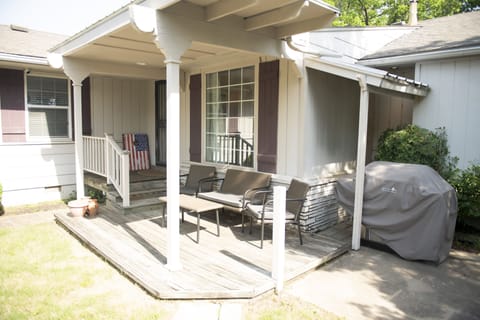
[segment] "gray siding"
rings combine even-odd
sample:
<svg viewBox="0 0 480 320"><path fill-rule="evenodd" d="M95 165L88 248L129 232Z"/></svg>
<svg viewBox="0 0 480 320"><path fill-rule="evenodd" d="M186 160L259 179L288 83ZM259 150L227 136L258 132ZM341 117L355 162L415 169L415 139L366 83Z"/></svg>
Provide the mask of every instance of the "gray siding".
<svg viewBox="0 0 480 320"><path fill-rule="evenodd" d="M343 172L350 169L356 158L358 130L359 98L360 89L357 82L349 80L307 68L306 74L307 80L304 122L305 138L304 146L305 154L305 160L304 177L323 177Z"/></svg>
<svg viewBox="0 0 480 320"><path fill-rule="evenodd" d="M415 107L413 113L413 123L432 130L439 127L445 127L448 135L451 155L459 157L458 167L467 168L471 162L480 162L480 145L478 141L480 137L480 56L462 59L419 63L416 68L417 72L416 79L429 84L431 88L431 93Z"/></svg>
<svg viewBox="0 0 480 320"><path fill-rule="evenodd" d="M121 143L123 133L146 133L149 137L149 144L152 164L155 151L155 130L154 81L93 76L91 80L91 107L92 135L103 137L105 133L113 134L116 141Z"/></svg>

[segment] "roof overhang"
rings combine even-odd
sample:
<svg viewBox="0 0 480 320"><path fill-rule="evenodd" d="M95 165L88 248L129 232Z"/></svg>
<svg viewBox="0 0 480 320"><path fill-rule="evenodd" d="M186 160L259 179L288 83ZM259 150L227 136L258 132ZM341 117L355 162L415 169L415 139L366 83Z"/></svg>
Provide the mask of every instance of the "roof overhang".
<svg viewBox="0 0 480 320"><path fill-rule="evenodd" d="M358 63L368 66L388 66L395 65L397 66L402 65L413 64L420 62L431 60L446 59L454 58L471 56L480 54L480 46L473 46L475 47L452 48L443 50L439 50L423 52L415 52L403 54L392 54L391 56L387 56L375 58L363 59L359 60Z"/></svg>
<svg viewBox="0 0 480 320"><path fill-rule="evenodd" d="M410 97L411 98L418 96L422 97L427 95L429 91L428 85L420 82L395 75L386 71L369 67L356 64L347 63L329 58L305 58L305 67L325 72L351 80L358 81L359 76L365 76L367 86L371 91L386 94L392 94Z"/></svg>
<svg viewBox="0 0 480 320"><path fill-rule="evenodd" d="M197 0L150 0L142 1L138 0L127 5L51 49L51 53L65 57L93 61L102 61L119 64L143 66L147 68L163 68L165 58L160 49L158 33L183 27L182 33L187 35L192 46L181 56L182 68L223 60L227 60L233 56L240 57L248 54L279 57L283 52L283 45L281 40L292 35L329 26L338 14L338 10L318 0ZM150 32L140 32L131 7L141 7L155 13L156 26L161 26L161 30L155 29Z"/></svg>

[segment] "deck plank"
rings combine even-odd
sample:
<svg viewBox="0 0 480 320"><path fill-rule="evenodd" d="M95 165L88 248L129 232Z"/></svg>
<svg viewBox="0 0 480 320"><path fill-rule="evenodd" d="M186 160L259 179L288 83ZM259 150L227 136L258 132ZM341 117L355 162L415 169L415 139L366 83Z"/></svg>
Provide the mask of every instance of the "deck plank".
<svg viewBox="0 0 480 320"><path fill-rule="evenodd" d="M264 245L264 249L260 249L259 228L256 224L251 235L247 230L242 234L239 216L231 213L226 213L220 217L220 238L216 233L215 214L207 213L201 216L200 244L196 244L196 215L185 214L185 222L180 223L180 257L183 269L176 271L170 271L166 268L167 230L163 225L161 212L143 212L123 215L101 207L98 216L88 219L71 217L65 213L56 214L57 222L63 226L127 276L153 295L163 299L200 299L251 298L273 289L274 281L270 278L272 259L271 229L267 229ZM339 226L337 230L331 229L322 234L304 235L304 245L300 246L297 234L293 232L286 232L285 275L287 281L316 268L348 250L351 239L349 226Z"/></svg>

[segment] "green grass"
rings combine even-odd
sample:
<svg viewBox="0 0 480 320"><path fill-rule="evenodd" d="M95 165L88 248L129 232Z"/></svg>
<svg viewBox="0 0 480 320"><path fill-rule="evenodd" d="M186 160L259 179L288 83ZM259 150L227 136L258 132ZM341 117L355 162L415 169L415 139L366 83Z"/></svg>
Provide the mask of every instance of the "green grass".
<svg viewBox="0 0 480 320"><path fill-rule="evenodd" d="M161 302L152 298L121 276L112 268L82 246L71 236L54 224L44 224L27 227L0 229L0 293L0 313L2 319L141 319L166 319L167 310L163 310Z"/></svg>
<svg viewBox="0 0 480 320"><path fill-rule="evenodd" d="M80 244L80 242L54 223L13 228L0 228L0 320L21 319L51 320L60 319L170 319L182 305L180 301L173 302L154 299L120 274L113 268ZM243 319L252 320L320 319L325 320L337 320L341 318L326 312L313 305L288 295L277 296L273 294L266 294L256 299L243 301Z"/></svg>

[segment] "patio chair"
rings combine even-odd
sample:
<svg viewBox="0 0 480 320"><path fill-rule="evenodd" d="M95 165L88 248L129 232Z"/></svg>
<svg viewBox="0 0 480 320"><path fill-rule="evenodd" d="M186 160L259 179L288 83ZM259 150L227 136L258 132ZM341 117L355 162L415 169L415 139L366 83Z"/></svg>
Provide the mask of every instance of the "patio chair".
<svg viewBox="0 0 480 320"><path fill-rule="evenodd" d="M306 199L306 196L309 190L309 184L293 178L286 193L286 214L285 223L297 225L300 242L303 246L303 241L299 221L299 215ZM273 201L271 198L272 191L262 191L258 191L253 197L262 199L262 203L258 204L251 202L247 204L242 212L242 232L244 232L244 217L247 216L250 218L250 235L252 232L252 225L253 219L259 220L261 224L261 241L260 248L263 249L264 231L264 223L273 223Z"/></svg>
<svg viewBox="0 0 480 320"><path fill-rule="evenodd" d="M189 169L189 173L181 175L180 177L187 177L184 185L180 187L180 193L195 196L197 196L199 189L200 183L204 180L211 179L215 176L216 168L212 166L208 166L192 164ZM209 183L207 182L202 184L202 190L206 190L211 191L213 188L213 182Z"/></svg>

